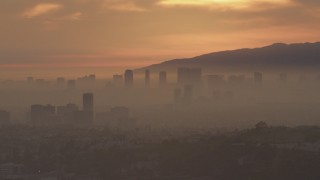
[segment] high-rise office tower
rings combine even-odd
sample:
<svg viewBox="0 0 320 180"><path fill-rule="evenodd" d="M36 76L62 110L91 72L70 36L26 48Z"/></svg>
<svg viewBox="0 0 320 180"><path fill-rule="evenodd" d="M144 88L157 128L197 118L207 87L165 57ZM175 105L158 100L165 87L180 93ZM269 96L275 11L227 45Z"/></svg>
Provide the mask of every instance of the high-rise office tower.
<svg viewBox="0 0 320 180"><path fill-rule="evenodd" d="M94 97L93 93L86 93L84 94L83 95L83 111L93 112L94 110Z"/></svg>
<svg viewBox="0 0 320 180"><path fill-rule="evenodd" d="M93 93L86 93L84 94L83 95L83 111L78 113L80 117L81 116L84 116L77 119L81 120L78 122L81 123L84 125L89 125L93 123L94 117L94 97Z"/></svg>
<svg viewBox="0 0 320 180"><path fill-rule="evenodd" d="M179 84L185 85L188 84L193 85L197 85L201 83L202 75L202 69L200 68L178 68L177 75L177 79Z"/></svg>
<svg viewBox="0 0 320 180"><path fill-rule="evenodd" d="M167 81L167 73L164 71L160 71L159 74L159 87L164 87L166 85Z"/></svg>
<svg viewBox="0 0 320 180"><path fill-rule="evenodd" d="M193 86L191 85L185 85L184 88L184 100L185 102L189 102L192 101L193 97Z"/></svg>
<svg viewBox="0 0 320 180"><path fill-rule="evenodd" d="M147 70L145 70L145 86L148 87L150 86L150 72L147 68Z"/></svg>
<svg viewBox="0 0 320 180"><path fill-rule="evenodd" d="M88 90L92 90L95 86L96 78L95 74L89 74L91 75L86 75L82 77L77 78L77 87L82 88L84 88Z"/></svg>
<svg viewBox="0 0 320 180"><path fill-rule="evenodd" d="M123 76L121 75L113 75L113 85L116 87L122 87L123 85Z"/></svg>
<svg viewBox="0 0 320 180"><path fill-rule="evenodd" d="M63 124L71 125L72 124L75 122L74 116L75 112L79 111L79 109L77 105L73 104L68 104L64 106L58 106L57 109L57 116L59 117Z"/></svg>
<svg viewBox="0 0 320 180"><path fill-rule="evenodd" d="M94 74L90 74L88 77L89 80L91 81L95 81L96 79L96 75Z"/></svg>
<svg viewBox="0 0 320 180"><path fill-rule="evenodd" d="M218 87L224 84L225 80L224 81L224 76L222 75L208 75L207 82L209 88L213 88L218 86Z"/></svg>
<svg viewBox="0 0 320 180"><path fill-rule="evenodd" d="M128 88L132 88L133 86L133 77L134 75L132 70L126 70L125 73L125 87Z"/></svg>
<svg viewBox="0 0 320 180"><path fill-rule="evenodd" d="M57 86L59 87L63 87L65 84L65 78L61 77L58 77L57 80Z"/></svg>
<svg viewBox="0 0 320 180"><path fill-rule="evenodd" d="M32 123L35 125L43 118L44 110L42 109L44 109L42 105L38 105L38 104L36 105L31 105L30 118Z"/></svg>
<svg viewBox="0 0 320 180"><path fill-rule="evenodd" d="M30 115L31 121L33 124L34 125L45 125L52 124L54 119L54 116L56 112L56 107L51 105L42 105L36 104L38 105L32 105L31 108Z"/></svg>
<svg viewBox="0 0 320 180"><path fill-rule="evenodd" d="M70 89L76 89L76 80L68 80L67 85L69 90Z"/></svg>
<svg viewBox="0 0 320 180"><path fill-rule="evenodd" d="M44 87L49 83L44 79L36 79L35 82L38 87Z"/></svg>
<svg viewBox="0 0 320 180"><path fill-rule="evenodd" d="M237 85L244 83L246 78L245 75L231 75L227 77L228 84L229 83L234 84L239 84Z"/></svg>

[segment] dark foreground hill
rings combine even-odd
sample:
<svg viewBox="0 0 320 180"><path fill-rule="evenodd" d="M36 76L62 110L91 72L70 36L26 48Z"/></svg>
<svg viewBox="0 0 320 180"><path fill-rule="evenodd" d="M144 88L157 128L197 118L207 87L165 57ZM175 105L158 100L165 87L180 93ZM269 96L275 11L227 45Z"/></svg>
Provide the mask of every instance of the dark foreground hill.
<svg viewBox="0 0 320 180"><path fill-rule="evenodd" d="M149 69L155 71L165 70L168 71L175 71L179 67L196 67L203 68L204 71L277 71L279 70L292 71L296 70L301 71L315 71L320 70L320 42L315 43L286 44L279 43L264 47L251 49L242 49L227 51L215 52L191 58L179 59L170 60L159 64L155 64L150 66L139 69L140 70Z"/></svg>

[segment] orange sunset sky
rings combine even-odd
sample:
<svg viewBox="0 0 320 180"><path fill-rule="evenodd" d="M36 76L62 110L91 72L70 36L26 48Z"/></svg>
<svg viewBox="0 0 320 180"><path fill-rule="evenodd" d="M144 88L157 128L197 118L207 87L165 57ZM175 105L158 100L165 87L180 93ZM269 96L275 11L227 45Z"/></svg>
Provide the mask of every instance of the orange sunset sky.
<svg viewBox="0 0 320 180"><path fill-rule="evenodd" d="M316 0L0 0L0 68L5 70L12 69L37 68L100 67L138 67L160 62L168 59L193 56L215 51L248 47L254 47L267 45L277 42L293 43L298 42L314 42L320 40L320 1Z"/></svg>

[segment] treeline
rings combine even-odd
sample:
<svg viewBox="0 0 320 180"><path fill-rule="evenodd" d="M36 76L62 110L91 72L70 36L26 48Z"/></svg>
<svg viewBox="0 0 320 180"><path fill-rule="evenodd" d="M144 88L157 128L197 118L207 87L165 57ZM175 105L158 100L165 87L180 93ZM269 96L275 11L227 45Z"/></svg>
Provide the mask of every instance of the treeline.
<svg viewBox="0 0 320 180"><path fill-rule="evenodd" d="M263 125L253 129L215 134L205 133L191 134L184 137L172 137L162 141L148 142L134 137L139 131L123 133L115 133L108 130L62 129L48 129L17 127L8 127L0 129L0 163L16 163L25 165L25 173L46 173L57 172L61 174L72 174L103 179L189 179L248 180L252 179L267 180L299 180L303 179L316 180L320 179L320 160L319 151L310 151L293 147L285 148L279 145L309 143L316 145L320 138L320 128L308 126L291 128L285 127L270 127Z"/></svg>

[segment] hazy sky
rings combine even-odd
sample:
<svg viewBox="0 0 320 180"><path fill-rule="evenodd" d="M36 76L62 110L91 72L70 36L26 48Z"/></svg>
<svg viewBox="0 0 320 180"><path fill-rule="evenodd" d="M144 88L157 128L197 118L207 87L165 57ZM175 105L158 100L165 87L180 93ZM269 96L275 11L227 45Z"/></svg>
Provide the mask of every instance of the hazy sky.
<svg viewBox="0 0 320 180"><path fill-rule="evenodd" d="M0 0L0 68L23 68L76 67L136 67L155 63L172 58L193 56L208 52L245 47L253 47L266 45L276 42L295 42L318 41L320 37L320 0L315 0Z"/></svg>

